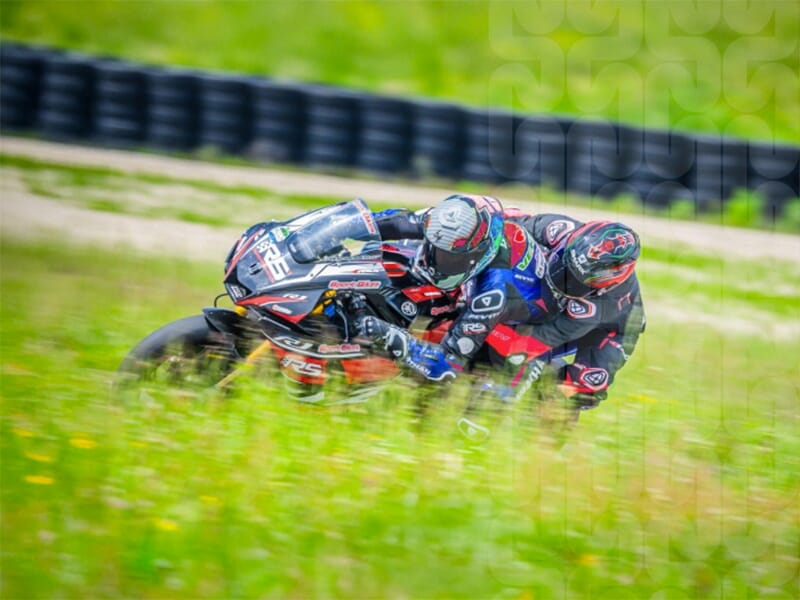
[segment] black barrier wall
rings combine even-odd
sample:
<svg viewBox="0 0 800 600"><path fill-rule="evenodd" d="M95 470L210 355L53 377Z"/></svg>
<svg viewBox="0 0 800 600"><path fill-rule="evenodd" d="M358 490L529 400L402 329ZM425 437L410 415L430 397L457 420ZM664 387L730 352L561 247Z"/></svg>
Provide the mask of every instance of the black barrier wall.
<svg viewBox="0 0 800 600"><path fill-rule="evenodd" d="M0 131L31 132L50 139L114 146L185 152L209 147L222 153L273 162L301 164L321 169L342 168L402 176L430 176L495 184L517 182L607 198L629 194L652 206L666 206L677 200L690 200L699 212L716 212L739 188L758 191L766 201L767 213L777 216L789 201L800 196L800 147L667 131L644 130L612 122L578 120L562 116L523 115L495 110L478 110L440 102L379 96L330 86L275 81L264 78L139 65L113 59L9 43L0 43Z"/></svg>

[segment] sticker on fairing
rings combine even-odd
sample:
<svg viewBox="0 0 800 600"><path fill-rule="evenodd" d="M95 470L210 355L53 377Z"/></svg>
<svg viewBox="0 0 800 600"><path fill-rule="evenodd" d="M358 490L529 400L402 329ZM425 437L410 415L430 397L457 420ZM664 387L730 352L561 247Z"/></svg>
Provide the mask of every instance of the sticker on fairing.
<svg viewBox="0 0 800 600"><path fill-rule="evenodd" d="M492 290L479 295L472 300L471 306L471 310L476 313L487 313L500 310L504 304L505 298L504 292L500 290Z"/></svg>
<svg viewBox="0 0 800 600"><path fill-rule="evenodd" d="M593 317L596 313L596 305L588 300L582 299L570 299L567 305L566 311L569 316L576 319L587 319Z"/></svg>
<svg viewBox="0 0 800 600"><path fill-rule="evenodd" d="M408 317L412 317L416 315L417 311L416 305L410 301L406 301L401 304L400 309L403 314Z"/></svg>

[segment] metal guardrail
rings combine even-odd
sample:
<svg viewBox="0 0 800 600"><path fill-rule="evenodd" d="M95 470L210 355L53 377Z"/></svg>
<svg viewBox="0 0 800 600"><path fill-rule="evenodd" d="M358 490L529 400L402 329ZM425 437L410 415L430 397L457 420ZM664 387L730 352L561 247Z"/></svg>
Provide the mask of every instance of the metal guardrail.
<svg viewBox="0 0 800 600"><path fill-rule="evenodd" d="M629 193L648 205L665 206L676 200L691 200L698 211L716 211L738 188L761 192L769 214L778 215L788 201L800 196L800 146L636 128L616 123L468 108L443 102L381 96L330 86L285 82L264 78L144 65L34 46L0 42L0 131L32 132L50 139L115 146L186 152L211 147L222 153L273 162L301 164L320 169L346 168L402 176L430 176L495 184L518 182L608 198Z"/></svg>

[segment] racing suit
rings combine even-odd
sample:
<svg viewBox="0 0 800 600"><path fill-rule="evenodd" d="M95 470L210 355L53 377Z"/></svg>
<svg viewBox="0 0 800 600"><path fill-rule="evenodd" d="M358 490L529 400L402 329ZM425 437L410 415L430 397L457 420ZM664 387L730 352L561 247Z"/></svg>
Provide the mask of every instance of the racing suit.
<svg viewBox="0 0 800 600"><path fill-rule="evenodd" d="M409 368L428 379L438 381L455 378L467 363L477 355L492 332L500 325L511 328L542 319L559 309L557 302L536 273L544 268L545 255L543 250L521 224L508 220L504 225L504 234L500 250L492 262L479 274L463 286L462 297L465 307L438 344L418 340L399 328L381 329L374 337L384 336L387 348L394 357L402 360ZM422 221L424 214L413 213L404 209L393 209L374 214L382 239L423 239Z"/></svg>
<svg viewBox="0 0 800 600"><path fill-rule="evenodd" d="M629 278L606 293L580 299L560 297L558 302L560 310L539 322L533 321L525 332L543 354L567 342L574 343L577 350L573 363L561 368L559 375L565 394L573 397L576 407L582 409L592 408L605 398L616 373L628 360L646 323L639 283L634 272ZM555 214L526 215L511 208L504 213L506 220L522 226L538 244L547 249L555 248L560 241L584 223L563 215ZM491 338L486 343L502 345L502 340Z"/></svg>
<svg viewBox="0 0 800 600"><path fill-rule="evenodd" d="M586 298L567 298L556 293L545 284L543 277L547 251L584 223L564 215L554 214L527 215L515 209L505 210L504 242L495 260L482 272L464 286L465 308L439 345L422 342L399 330L391 332L387 338L387 347L394 345L393 353L414 371L434 381L454 378L467 362L483 347L513 366L522 364L528 372L519 371L514 382L535 380L554 351L575 347L574 361L561 367L558 374L564 392L579 410L592 408L605 398L616 373L628 360L645 325L645 318L639 285L635 273L620 285L605 293ZM419 239L423 238L422 215L395 209L375 214L383 239Z"/></svg>

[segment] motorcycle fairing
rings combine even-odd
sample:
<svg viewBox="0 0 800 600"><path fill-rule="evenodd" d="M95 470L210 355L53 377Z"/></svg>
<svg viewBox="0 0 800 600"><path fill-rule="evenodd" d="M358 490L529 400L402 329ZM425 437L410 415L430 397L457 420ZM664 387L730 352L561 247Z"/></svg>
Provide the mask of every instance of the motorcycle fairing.
<svg viewBox="0 0 800 600"><path fill-rule="evenodd" d="M238 306L257 306L290 323L300 323L316 306L325 290L373 291L381 289L389 283L389 279L380 262L380 240L377 227L368 208L360 199L316 210L288 222L261 223L248 229L230 252L224 282L229 293Z"/></svg>

